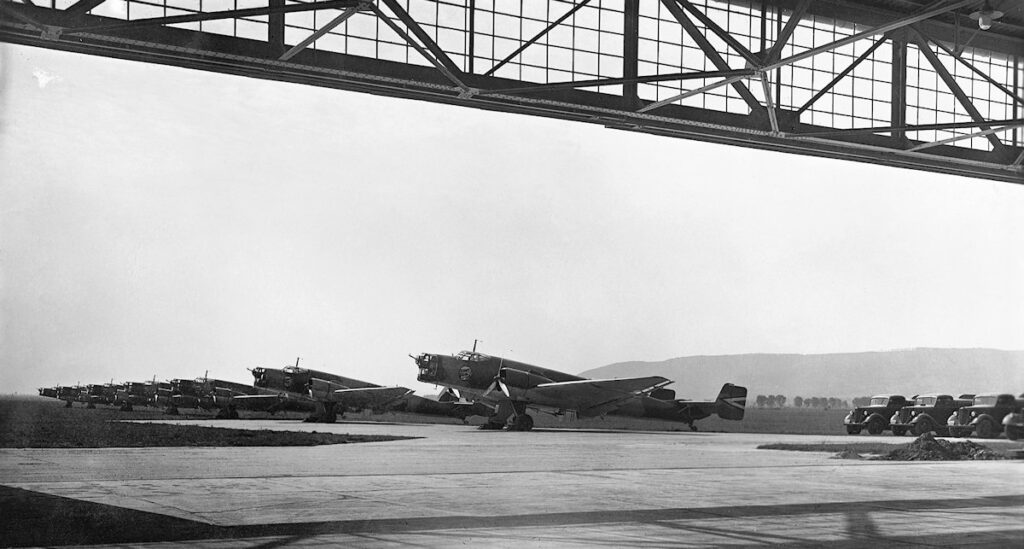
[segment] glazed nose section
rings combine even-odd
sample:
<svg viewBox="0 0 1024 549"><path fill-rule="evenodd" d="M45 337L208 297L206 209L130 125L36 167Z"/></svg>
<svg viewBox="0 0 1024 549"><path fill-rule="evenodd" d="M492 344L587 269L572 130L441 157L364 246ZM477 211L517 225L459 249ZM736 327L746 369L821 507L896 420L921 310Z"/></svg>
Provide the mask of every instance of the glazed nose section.
<svg viewBox="0 0 1024 549"><path fill-rule="evenodd" d="M439 371L440 357L426 353L416 356L410 355L416 363L418 368L418 373L417 380L423 382L435 382L440 380Z"/></svg>
<svg viewBox="0 0 1024 549"><path fill-rule="evenodd" d="M266 372L264 368L260 367L256 367L251 370L254 377L254 385L258 387L266 387L267 385Z"/></svg>

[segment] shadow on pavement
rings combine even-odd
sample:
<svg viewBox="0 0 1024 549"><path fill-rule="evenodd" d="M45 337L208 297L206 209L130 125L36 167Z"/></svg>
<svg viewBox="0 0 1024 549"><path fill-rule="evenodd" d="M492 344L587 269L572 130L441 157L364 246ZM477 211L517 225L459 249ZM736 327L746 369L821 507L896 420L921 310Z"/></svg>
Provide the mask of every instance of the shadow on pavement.
<svg viewBox="0 0 1024 549"><path fill-rule="evenodd" d="M1024 507L1024 495L934 500L893 500L862 502L835 502L770 505L742 505L722 507L624 510L526 514L503 516L455 516L222 526L125 508L51 495L0 485L0 545L11 547L44 545L101 544L273 537L279 536L285 539L267 542L276 546L319 535L346 534L353 535L411 533L445 530L470 530L583 525L591 524L640 523L678 531L721 535L735 542L778 543L793 545L814 544L794 531L791 536L774 537L717 528L700 524L700 519L763 517L787 517L823 514L842 514L847 524L836 524L836 533L845 533L843 541L831 541L830 546L857 546L876 542L928 544L933 534L936 542L949 543L959 537L946 532L887 537L878 531L871 522L870 513L893 511L919 511L970 508ZM1009 517L1004 530L964 533L960 539L963 544L979 543L999 545L1003 542L1020 543L1024 538L1024 526ZM672 521L698 521L692 525ZM640 546L644 540L634 540Z"/></svg>

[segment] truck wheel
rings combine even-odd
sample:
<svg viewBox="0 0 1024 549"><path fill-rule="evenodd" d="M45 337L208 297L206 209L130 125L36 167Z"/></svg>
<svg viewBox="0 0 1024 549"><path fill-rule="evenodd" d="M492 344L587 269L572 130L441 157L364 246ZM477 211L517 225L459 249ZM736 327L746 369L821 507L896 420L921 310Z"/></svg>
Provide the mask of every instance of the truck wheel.
<svg viewBox="0 0 1024 549"><path fill-rule="evenodd" d="M894 435L895 436L904 436L907 432L907 428L900 426L895 426L891 428Z"/></svg>
<svg viewBox="0 0 1024 549"><path fill-rule="evenodd" d="M847 425L846 430L849 435L856 435L860 434L862 430L861 427L857 426L848 426Z"/></svg>
<svg viewBox="0 0 1024 549"><path fill-rule="evenodd" d="M869 434L874 435L879 435L884 431L885 427L884 422L879 418L875 417L870 420L867 425L867 430Z"/></svg>
<svg viewBox="0 0 1024 549"><path fill-rule="evenodd" d="M976 424L975 431L976 436L980 438L992 438L995 434L993 425L991 421L987 419L982 419Z"/></svg>
<svg viewBox="0 0 1024 549"><path fill-rule="evenodd" d="M1005 430L1008 439L1014 441L1019 440L1022 436L1022 432L1024 429L1014 426L1007 426Z"/></svg>
<svg viewBox="0 0 1024 549"><path fill-rule="evenodd" d="M933 423L930 419L920 419L914 426L914 435L920 436L926 433L931 432L935 430Z"/></svg>

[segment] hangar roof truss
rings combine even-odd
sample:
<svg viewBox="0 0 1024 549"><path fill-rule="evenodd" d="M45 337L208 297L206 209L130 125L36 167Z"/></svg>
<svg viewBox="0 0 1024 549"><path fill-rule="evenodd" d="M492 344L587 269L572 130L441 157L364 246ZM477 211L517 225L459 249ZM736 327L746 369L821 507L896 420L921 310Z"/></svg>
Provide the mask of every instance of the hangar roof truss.
<svg viewBox="0 0 1024 549"><path fill-rule="evenodd" d="M1003 14L986 30L978 29L977 14L986 7L982 0L247 0L0 0L0 40L42 47L480 108L599 124L616 129L955 174L1016 183L1024 183L1024 1L989 0L988 7Z"/></svg>

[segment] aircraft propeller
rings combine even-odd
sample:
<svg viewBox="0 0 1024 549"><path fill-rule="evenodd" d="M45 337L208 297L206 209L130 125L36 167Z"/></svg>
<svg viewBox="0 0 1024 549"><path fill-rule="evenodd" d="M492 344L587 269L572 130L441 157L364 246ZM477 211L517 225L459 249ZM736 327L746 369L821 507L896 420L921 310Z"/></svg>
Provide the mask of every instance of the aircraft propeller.
<svg viewBox="0 0 1024 549"><path fill-rule="evenodd" d="M498 374L497 374L492 382L485 391L482 395L482 397L485 397L493 391L496 387L500 388L502 392L507 398L512 398L508 389L502 378L502 370L499 370Z"/></svg>

